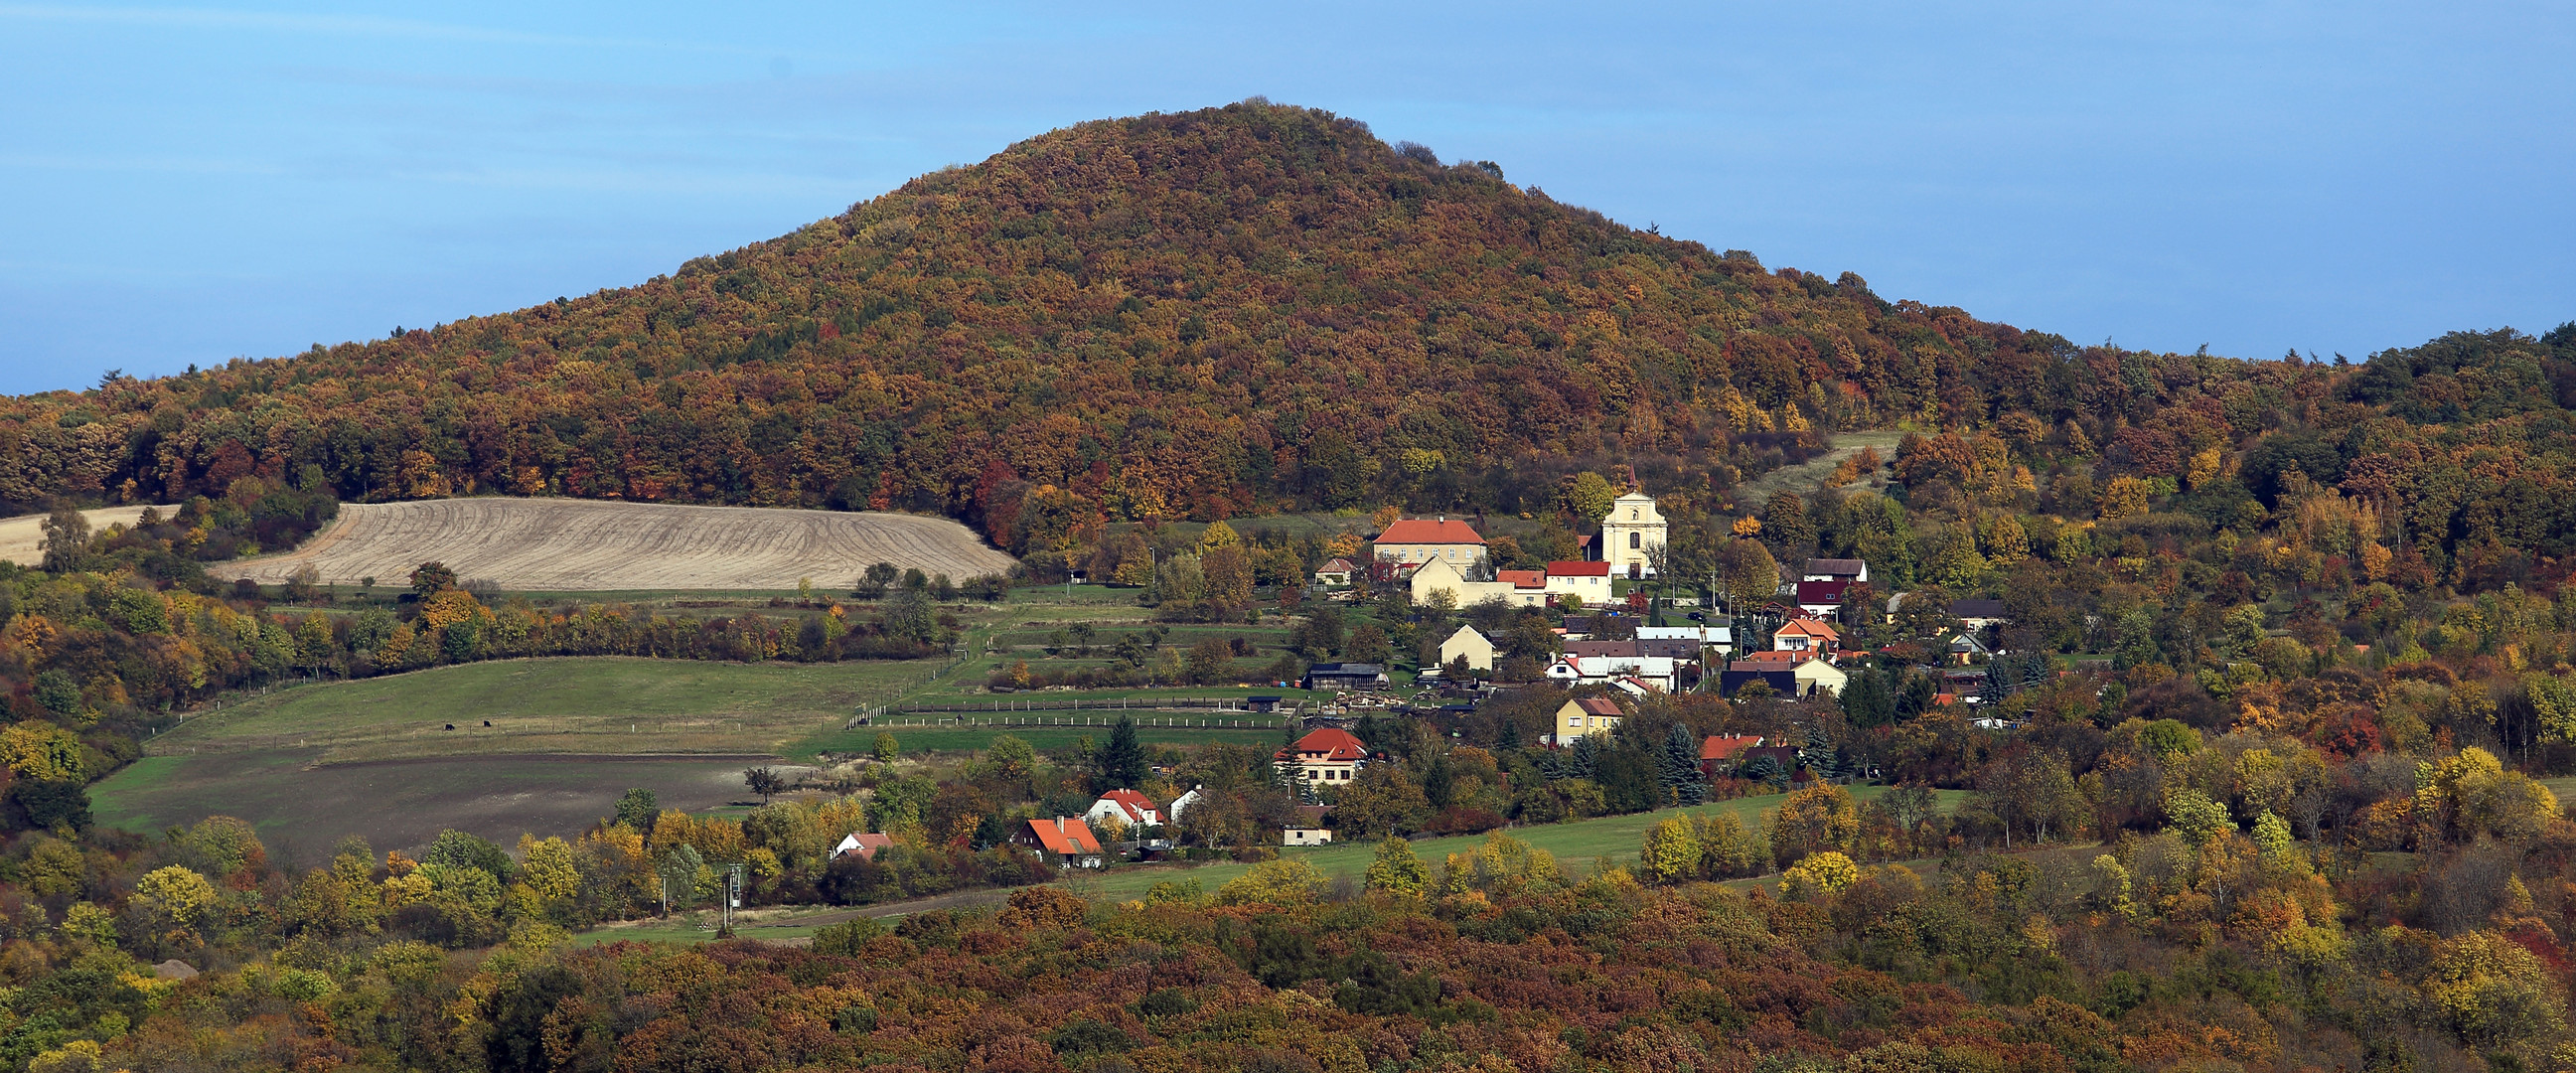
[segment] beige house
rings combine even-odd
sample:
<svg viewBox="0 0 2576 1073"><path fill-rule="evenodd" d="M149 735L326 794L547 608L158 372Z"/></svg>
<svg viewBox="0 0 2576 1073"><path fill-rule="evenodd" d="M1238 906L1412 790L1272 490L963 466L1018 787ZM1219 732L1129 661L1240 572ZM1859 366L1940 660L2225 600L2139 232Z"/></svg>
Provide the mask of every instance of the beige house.
<svg viewBox="0 0 2576 1073"><path fill-rule="evenodd" d="M1463 576L1474 568L1486 551L1486 542L1469 524L1444 518L1434 519L1400 519L1388 525L1373 542L1375 559L1408 565L1442 560L1455 566Z"/></svg>
<svg viewBox="0 0 2576 1073"><path fill-rule="evenodd" d="M1614 700L1595 697L1568 700L1556 713L1553 745L1566 745L1581 737L1608 733L1616 729L1624 718L1625 712Z"/></svg>
<svg viewBox="0 0 2576 1073"><path fill-rule="evenodd" d="M1640 491L1632 491L1615 500L1611 510L1601 523L1602 561L1609 565L1612 575L1633 578L1654 576L1655 572L1649 561L1649 550L1666 545L1668 527L1653 498Z"/></svg>
<svg viewBox="0 0 2576 1073"><path fill-rule="evenodd" d="M1470 669L1489 671L1495 669L1496 651L1491 641L1471 626L1461 625L1458 630L1442 642L1439 655L1441 665L1445 666L1463 657Z"/></svg>
<svg viewBox="0 0 2576 1073"><path fill-rule="evenodd" d="M1826 660L1810 658L1798 664L1792 671L1798 685L1798 693L1801 697L1819 689L1837 698L1848 681L1849 674Z"/></svg>
<svg viewBox="0 0 2576 1073"><path fill-rule="evenodd" d="M1408 579L1409 593L1415 605L1429 604L1435 593L1445 590L1451 594L1455 607L1463 608L1496 599L1509 606L1540 606L1544 601L1544 592L1505 580L1482 582L1465 580L1466 568L1454 565L1449 560L1436 558L1425 561L1415 568Z"/></svg>

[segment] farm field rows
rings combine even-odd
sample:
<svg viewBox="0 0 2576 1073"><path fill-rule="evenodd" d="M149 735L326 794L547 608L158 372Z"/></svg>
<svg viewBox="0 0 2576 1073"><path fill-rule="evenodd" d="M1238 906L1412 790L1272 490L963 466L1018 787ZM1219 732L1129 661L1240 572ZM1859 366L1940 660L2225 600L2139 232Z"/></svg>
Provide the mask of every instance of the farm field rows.
<svg viewBox="0 0 2576 1073"><path fill-rule="evenodd" d="M220 565L211 572L223 579L247 578L265 584L284 584L300 566L312 565L327 584L355 584L368 577L396 585L423 561L442 561L464 579L490 581L509 591L571 591L692 589L791 590L804 578L826 587L846 586L872 564L883 562L962 580L1009 570L1014 561L954 521L912 515L489 497L343 506L338 520L295 552Z"/></svg>
<svg viewBox="0 0 2576 1073"><path fill-rule="evenodd" d="M0 519L0 560L33 567L43 561L41 524L48 515L30 514ZM158 510L166 518L178 510L176 505L147 506L131 505L85 510L81 512L94 532L101 531L114 524L132 525L146 509Z"/></svg>

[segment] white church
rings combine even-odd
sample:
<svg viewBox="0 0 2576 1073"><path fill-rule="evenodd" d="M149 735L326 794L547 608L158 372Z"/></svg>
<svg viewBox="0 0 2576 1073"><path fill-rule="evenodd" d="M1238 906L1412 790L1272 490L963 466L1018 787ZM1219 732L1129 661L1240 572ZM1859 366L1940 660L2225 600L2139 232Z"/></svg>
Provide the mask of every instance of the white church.
<svg viewBox="0 0 2576 1073"><path fill-rule="evenodd" d="M1612 574L1633 579L1656 576L1656 571L1649 559L1649 550L1666 545L1668 525L1661 515L1654 498L1638 490L1633 490L1614 501L1610 512L1601 522L1601 560L1610 564Z"/></svg>

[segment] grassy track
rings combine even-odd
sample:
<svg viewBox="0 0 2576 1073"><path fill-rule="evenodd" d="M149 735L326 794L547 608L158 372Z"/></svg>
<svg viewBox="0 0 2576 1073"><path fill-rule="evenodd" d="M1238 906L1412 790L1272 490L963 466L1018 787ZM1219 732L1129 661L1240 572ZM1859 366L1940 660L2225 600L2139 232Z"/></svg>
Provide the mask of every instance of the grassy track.
<svg viewBox="0 0 2576 1073"><path fill-rule="evenodd" d="M1561 866L1576 872L1589 868L1595 858L1623 864L1637 857L1646 829L1675 815L1673 810L1513 829L1510 834L1556 856ZM1250 865L1219 864L1198 866L1141 866L1114 870L1085 887L1088 893L1119 899L1138 898L1157 881L1194 878L1209 892L1249 870ZM1308 862L1330 876L1361 876L1375 854L1374 844L1355 842L1314 849L1284 851L1285 856ZM1695 814L1734 813L1751 828L1763 809L1778 807L1786 795L1761 795L1708 804L1689 811ZM1413 841L1414 852L1432 867L1448 854L1471 852L1486 836L1476 835ZM1936 790L1943 810L1956 808L1966 791ZM1884 786L1851 787L1854 798L1867 801L1886 791Z"/></svg>

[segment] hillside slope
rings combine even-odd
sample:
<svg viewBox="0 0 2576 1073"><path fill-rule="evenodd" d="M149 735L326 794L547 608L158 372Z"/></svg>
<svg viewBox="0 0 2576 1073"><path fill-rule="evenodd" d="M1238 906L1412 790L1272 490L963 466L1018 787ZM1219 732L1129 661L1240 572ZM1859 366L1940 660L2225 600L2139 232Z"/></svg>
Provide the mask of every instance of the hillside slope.
<svg viewBox="0 0 2576 1073"><path fill-rule="evenodd" d="M1426 148L1383 144L1363 124L1321 112L1249 102L1204 111L1085 123L1022 142L980 164L929 174L838 216L635 286L276 360L0 402L0 501L34 505L62 495L134 503L221 491L243 475L328 485L357 502L483 492L762 506L892 507L964 517L1012 552L1086 519L1226 515L1280 507L1405 503L1418 510L1544 509L1560 472L1629 462L1655 490L1716 486L1803 451L1809 428L2008 427L2017 446L2088 458L2149 418L2187 408L2167 447L2234 451L2320 402L2358 391L2370 414L2433 381L2399 369L2373 379L2326 367L2090 348L1916 303L1883 301L1851 273L1835 281L1635 230L1505 182L1492 164L1444 165ZM2505 331L2452 346L2505 378L2443 378L2461 396L2539 401L2576 395L2564 349ZM2411 421L2479 411L2435 406Z"/></svg>

